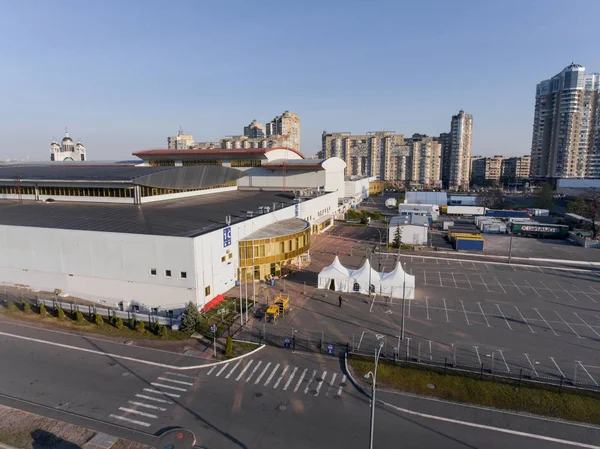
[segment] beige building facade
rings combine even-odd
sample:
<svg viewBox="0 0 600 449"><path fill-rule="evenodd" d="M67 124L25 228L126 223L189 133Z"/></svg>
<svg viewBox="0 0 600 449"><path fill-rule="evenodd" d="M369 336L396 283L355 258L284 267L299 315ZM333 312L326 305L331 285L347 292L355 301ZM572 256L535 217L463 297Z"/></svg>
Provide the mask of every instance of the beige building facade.
<svg viewBox="0 0 600 449"><path fill-rule="evenodd" d="M193 135L189 134L184 134L183 130L180 128L178 135L174 136L169 136L167 139L169 149L178 150L190 149L194 144L194 139Z"/></svg>

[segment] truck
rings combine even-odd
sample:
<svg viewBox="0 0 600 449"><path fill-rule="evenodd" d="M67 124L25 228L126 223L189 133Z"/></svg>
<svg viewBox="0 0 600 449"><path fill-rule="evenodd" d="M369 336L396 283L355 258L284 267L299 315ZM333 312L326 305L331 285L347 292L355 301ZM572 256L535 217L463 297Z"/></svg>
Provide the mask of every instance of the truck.
<svg viewBox="0 0 600 449"><path fill-rule="evenodd" d="M481 238L466 238L460 237L455 240L454 245L454 249L457 250L483 251L484 247L484 240Z"/></svg>
<svg viewBox="0 0 600 449"><path fill-rule="evenodd" d="M477 206L447 206L447 211L445 212L449 215L463 215L474 216L485 215L485 208Z"/></svg>
<svg viewBox="0 0 600 449"><path fill-rule="evenodd" d="M526 223L512 222L509 228L511 233L515 235L520 235L530 237L567 239L569 233L569 227L565 225L545 224L533 222L534 223Z"/></svg>
<svg viewBox="0 0 600 449"><path fill-rule="evenodd" d="M525 210L498 210L488 209L486 212L486 216L496 217L501 218L509 218L513 217L522 218L526 218L530 216L529 211Z"/></svg>

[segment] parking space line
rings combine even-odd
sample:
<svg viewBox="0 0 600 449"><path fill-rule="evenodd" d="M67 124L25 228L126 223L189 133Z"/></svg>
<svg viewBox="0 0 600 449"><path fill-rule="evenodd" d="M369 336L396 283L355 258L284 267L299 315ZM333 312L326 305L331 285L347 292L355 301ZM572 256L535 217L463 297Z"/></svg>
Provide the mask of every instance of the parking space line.
<svg viewBox="0 0 600 449"><path fill-rule="evenodd" d="M424 285L428 285L427 283L426 274L426 270L423 271L424 281Z"/></svg>
<svg viewBox="0 0 600 449"><path fill-rule="evenodd" d="M577 312L574 312L575 316L578 318L599 337L600 337L600 334L590 325L577 314Z"/></svg>
<svg viewBox="0 0 600 449"><path fill-rule="evenodd" d="M426 296L425 295L426 305L426 310L427 316L427 320L430 320L429 313L428 301L428 297Z"/></svg>
<svg viewBox="0 0 600 449"><path fill-rule="evenodd" d="M115 419L123 421L146 427L150 427L150 423L145 422L132 419L118 415L110 414L109 417Z"/></svg>
<svg viewBox="0 0 600 449"><path fill-rule="evenodd" d="M570 293L572 292L570 292L564 288L562 288L562 292L563 291L573 298L576 302L577 301L579 300ZM557 285L559 285L558 282Z"/></svg>
<svg viewBox="0 0 600 449"><path fill-rule="evenodd" d="M432 342L433 341L429 340L429 348L430 360L432 360Z"/></svg>
<svg viewBox="0 0 600 449"><path fill-rule="evenodd" d="M491 327L487 318L483 310L480 302L477 302L477 306L478 305L483 316L486 322L487 326L487 327Z"/></svg>
<svg viewBox="0 0 600 449"><path fill-rule="evenodd" d="M212 366L210 370L208 371L206 375L211 375L211 374L217 367L217 365L213 365L215 366Z"/></svg>
<svg viewBox="0 0 600 449"><path fill-rule="evenodd" d="M584 292L580 289L574 284L572 285L577 289L576 291L584 295L594 302L596 302L591 296Z"/></svg>
<svg viewBox="0 0 600 449"><path fill-rule="evenodd" d="M562 378L565 379L566 379L566 377L553 357L549 357L549 358L554 364L557 369L561 375Z"/></svg>
<svg viewBox="0 0 600 449"><path fill-rule="evenodd" d="M498 350L499 354L500 353L507 370L507 373L510 373L510 369L507 363L503 353L503 350Z"/></svg>
<svg viewBox="0 0 600 449"><path fill-rule="evenodd" d="M309 380L304 391L304 394L307 394L310 387L310 386L314 380L316 376L317 371L318 370L314 369L312 375Z"/></svg>
<svg viewBox="0 0 600 449"><path fill-rule="evenodd" d="M505 289L504 289L502 285L499 281L495 275L494 278L505 294L507 293Z"/></svg>
<svg viewBox="0 0 600 449"><path fill-rule="evenodd" d="M570 324L566 322L560 314L556 311L555 310L556 315L562 320L564 324L568 326L569 328L578 338L583 339L573 328Z"/></svg>
<svg viewBox="0 0 600 449"><path fill-rule="evenodd" d="M332 376L332 381L331 379L329 387L326 392L326 396L330 395L329 394L330 389L334 387L334 383L337 376L337 373L334 372Z"/></svg>
<svg viewBox="0 0 600 449"><path fill-rule="evenodd" d="M444 287L443 286L442 279L441 277L441 274L438 270L439 282L440 280L440 286Z"/></svg>
<svg viewBox="0 0 600 449"><path fill-rule="evenodd" d="M584 371L590 378L594 383L597 387L598 385L598 383L596 381L587 370L584 365L583 365L581 361L576 361L581 367Z"/></svg>
<svg viewBox="0 0 600 449"><path fill-rule="evenodd" d="M258 361L251 373L248 376L245 381L248 382L249 382L254 375L257 371L261 365L262 363L262 361Z"/></svg>
<svg viewBox="0 0 600 449"><path fill-rule="evenodd" d="M482 281L488 292L489 290L490 292L490 290L484 280L482 276L480 275L478 275Z"/></svg>
<svg viewBox="0 0 600 449"><path fill-rule="evenodd" d="M469 322L466 310L464 306L464 304L462 300L460 300L465 317L466 321L468 325L471 325L471 323Z"/></svg>
<svg viewBox="0 0 600 449"><path fill-rule="evenodd" d="M366 331L362 331L361 335L357 348L358 349L360 348L364 335Z"/></svg>
<svg viewBox="0 0 600 449"><path fill-rule="evenodd" d="M539 375L536 370L534 366L527 353L523 353L523 354L526 358L530 365L532 369L532 370L536 377L539 377Z"/></svg>
<svg viewBox="0 0 600 449"><path fill-rule="evenodd" d="M559 298L558 295L555 294L553 290L548 287L544 282L540 281L538 282L543 285L545 289L546 289L552 293L555 297L557 299Z"/></svg>
<svg viewBox="0 0 600 449"><path fill-rule="evenodd" d="M442 298L442 299L444 306L446 317L446 322L450 322L448 314L448 311L446 303L446 299Z"/></svg>
<svg viewBox="0 0 600 449"><path fill-rule="evenodd" d="M265 374L267 370L268 370L271 365L272 362L268 362L263 370L259 376L255 381L254 384L257 385Z"/></svg>
<svg viewBox="0 0 600 449"><path fill-rule="evenodd" d="M273 389L276 389L279 385L286 373L289 368L289 367L287 364L282 371L279 377L275 383L273 387Z"/></svg>
<svg viewBox="0 0 600 449"><path fill-rule="evenodd" d="M471 290L474 290L472 286L471 282L467 274L464 274L464 275L466 279L469 284Z"/></svg>
<svg viewBox="0 0 600 449"><path fill-rule="evenodd" d="M552 331L556 336L560 336L552 327L539 311L537 308L533 308L538 314L546 324L551 331L552 329Z"/></svg>
<svg viewBox="0 0 600 449"><path fill-rule="evenodd" d="M455 288L458 288L454 274L455 273L451 273L452 277L453 280L455 284Z"/></svg>
<svg viewBox="0 0 600 449"><path fill-rule="evenodd" d="M476 352L477 357L479 362L480 367L482 364L481 358L478 350L478 346L473 346Z"/></svg>
<svg viewBox="0 0 600 449"><path fill-rule="evenodd" d="M270 382L273 378L280 365L281 364L277 363L272 372L271 372L264 385L265 387L268 386Z"/></svg>
<svg viewBox="0 0 600 449"><path fill-rule="evenodd" d="M515 308L519 314L522 320L527 324L531 331L531 332L535 334L536 333L532 328L528 321L525 318L516 305L515 304Z"/></svg>
<svg viewBox="0 0 600 449"><path fill-rule="evenodd" d="M307 370L307 368L305 368L302 373L293 391L293 392L297 392L306 374Z"/></svg>
<svg viewBox="0 0 600 449"><path fill-rule="evenodd" d="M135 398L136 397L152 401L160 403L171 404L174 402L166 400L149 396L141 394L135 394Z"/></svg>
<svg viewBox="0 0 600 449"><path fill-rule="evenodd" d="M231 363L227 363L217 372L216 377L219 377L222 373L230 364Z"/></svg>
<svg viewBox="0 0 600 449"><path fill-rule="evenodd" d="M497 307L505 322L510 330L513 330L510 324L506 318L499 305L497 303L496 306Z"/></svg>
<svg viewBox="0 0 600 449"><path fill-rule="evenodd" d="M228 373L225 377L227 379L229 378L241 363L241 361L240 359Z"/></svg>
<svg viewBox="0 0 600 449"><path fill-rule="evenodd" d="M541 296L537 290L526 280L523 281L526 282L531 289L540 297L541 297Z"/></svg>
<svg viewBox="0 0 600 449"><path fill-rule="evenodd" d="M298 369L299 368L295 367L294 368L292 372L285 385L284 386L283 390L286 391L290 385Z"/></svg>
<svg viewBox="0 0 600 449"><path fill-rule="evenodd" d="M519 291L522 295L526 295L525 294L517 284L516 286L516 284L512 278L510 280L513 284ZM514 270L514 267L513 268Z"/></svg>
<svg viewBox="0 0 600 449"><path fill-rule="evenodd" d="M411 315L411 302L412 302L411 298L409 298L408 303L408 313L407 315L410 319Z"/></svg>

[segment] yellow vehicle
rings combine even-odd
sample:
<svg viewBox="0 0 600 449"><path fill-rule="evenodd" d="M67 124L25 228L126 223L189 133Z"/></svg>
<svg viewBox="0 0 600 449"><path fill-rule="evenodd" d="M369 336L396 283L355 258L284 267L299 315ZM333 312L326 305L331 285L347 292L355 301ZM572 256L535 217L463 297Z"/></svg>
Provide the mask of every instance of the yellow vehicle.
<svg viewBox="0 0 600 449"><path fill-rule="evenodd" d="M281 315L285 315L285 312L289 310L289 295L281 295L276 297L274 303L269 306L266 311L265 316L265 320L271 319L274 321Z"/></svg>

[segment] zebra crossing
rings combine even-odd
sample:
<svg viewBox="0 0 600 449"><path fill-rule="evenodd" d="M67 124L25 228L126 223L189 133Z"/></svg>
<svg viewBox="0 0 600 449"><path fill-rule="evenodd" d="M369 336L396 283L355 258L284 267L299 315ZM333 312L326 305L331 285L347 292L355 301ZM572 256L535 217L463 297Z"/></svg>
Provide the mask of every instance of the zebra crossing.
<svg viewBox="0 0 600 449"><path fill-rule="evenodd" d="M242 360L225 364L221 366L214 366L206 372L203 376L251 384L270 389L286 391L302 395L332 397L340 399L347 380L346 374L328 371L324 369L313 369L295 366L281 362L248 359L241 368Z"/></svg>

